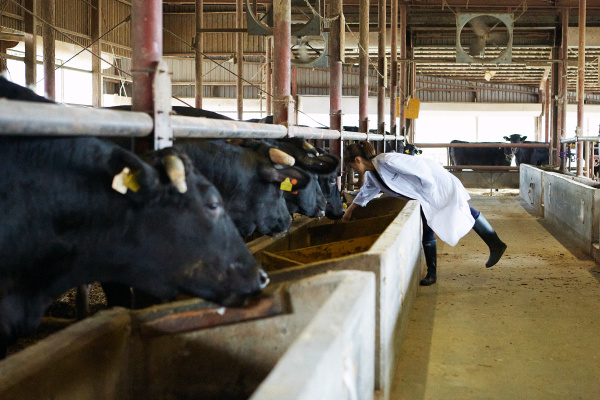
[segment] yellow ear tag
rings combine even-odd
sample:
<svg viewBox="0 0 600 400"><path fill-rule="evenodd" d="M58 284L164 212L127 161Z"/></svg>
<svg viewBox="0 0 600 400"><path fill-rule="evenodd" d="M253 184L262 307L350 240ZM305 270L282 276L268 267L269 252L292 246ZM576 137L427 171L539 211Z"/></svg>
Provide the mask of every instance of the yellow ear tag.
<svg viewBox="0 0 600 400"><path fill-rule="evenodd" d="M283 181L281 182L280 189L286 191L290 192L291 191L293 186L291 182L289 177L288 177Z"/></svg>
<svg viewBox="0 0 600 400"><path fill-rule="evenodd" d="M132 173L128 167L125 167L120 173L114 176L112 184L112 188L116 191L122 194L126 193L128 189L136 192L140 189L140 185L137 181L137 173Z"/></svg>
<svg viewBox="0 0 600 400"><path fill-rule="evenodd" d="M139 172L139 171L136 172L127 174L124 178L124 183L127 188L134 192L138 192L140 188L140 185L137 179Z"/></svg>

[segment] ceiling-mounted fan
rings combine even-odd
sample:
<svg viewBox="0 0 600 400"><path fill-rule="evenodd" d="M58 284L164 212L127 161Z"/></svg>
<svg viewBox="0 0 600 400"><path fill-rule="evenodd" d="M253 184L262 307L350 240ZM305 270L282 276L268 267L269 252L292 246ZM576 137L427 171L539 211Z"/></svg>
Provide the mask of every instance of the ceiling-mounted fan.
<svg viewBox="0 0 600 400"><path fill-rule="evenodd" d="M512 58L513 28L513 14L457 14L456 59L457 63L494 63L499 64L511 62Z"/></svg>
<svg viewBox="0 0 600 400"><path fill-rule="evenodd" d="M328 62L327 60L328 50L327 35L323 30L323 24L319 16L310 12L306 13L304 11L300 13L305 20L296 21L292 20L291 29L291 54L292 52L291 64L296 66L319 67L326 67ZM255 13L250 4L250 0L246 0L246 6L247 26L248 34L255 35L269 36L273 35L273 4L266 4L263 13ZM311 10L320 10L320 0L292 0L292 7L298 8L307 6L307 1L310 1Z"/></svg>

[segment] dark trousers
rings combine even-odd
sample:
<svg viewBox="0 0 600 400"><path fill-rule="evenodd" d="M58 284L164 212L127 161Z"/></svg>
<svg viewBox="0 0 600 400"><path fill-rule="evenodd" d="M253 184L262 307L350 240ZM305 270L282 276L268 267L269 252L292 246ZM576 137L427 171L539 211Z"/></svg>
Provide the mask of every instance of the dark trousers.
<svg viewBox="0 0 600 400"><path fill-rule="evenodd" d="M433 231L428 225L422 209L421 210L421 215L423 226L423 233L422 242L427 242L435 240L434 233ZM475 220L479 217L480 213L472 207L470 206L469 205L471 214L472 215Z"/></svg>

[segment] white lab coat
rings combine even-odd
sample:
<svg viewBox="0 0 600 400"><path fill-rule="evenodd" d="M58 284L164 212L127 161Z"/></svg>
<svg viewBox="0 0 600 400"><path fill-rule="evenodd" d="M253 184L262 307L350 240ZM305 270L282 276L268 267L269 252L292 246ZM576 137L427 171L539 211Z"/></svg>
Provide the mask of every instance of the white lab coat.
<svg viewBox="0 0 600 400"><path fill-rule="evenodd" d="M365 182L353 203L363 207L381 191L397 197L400 195L419 200L424 214L428 224L441 240L453 246L472 229L475 221L470 212L468 201L470 197L459 180L440 165L437 161L419 156L413 156L400 153L383 153L371 160L375 168L383 180L394 192L390 192L369 172L365 172Z"/></svg>

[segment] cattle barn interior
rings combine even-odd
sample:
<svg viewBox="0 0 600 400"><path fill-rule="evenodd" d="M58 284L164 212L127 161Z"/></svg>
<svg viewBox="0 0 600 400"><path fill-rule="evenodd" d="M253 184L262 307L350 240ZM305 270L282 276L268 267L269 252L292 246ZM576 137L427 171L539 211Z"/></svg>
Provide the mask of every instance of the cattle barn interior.
<svg viewBox="0 0 600 400"><path fill-rule="evenodd" d="M0 152L10 153L9 141L107 137L131 159L156 150L161 162L138 161L160 181L170 179L180 195L192 196L172 178L167 159L195 165L182 176L201 175L224 199L204 201L211 217L216 209L225 210L241 234L208 247L220 254L245 254L247 266L256 260L271 278L268 287L261 268L258 284L263 291L240 307L202 299L198 290L161 305L140 303L109 308L98 280L82 282L54 299L34 334L20 335L0 364L0 399L134 398L307 399L594 399L600 391L600 335L600 191L597 148L600 141L600 0L192 0L0 0ZM321 207L318 217L298 210L267 227L264 217L255 217L252 205L262 205L268 190L252 186L230 194L191 157L181 157L170 146L208 139L281 139L298 138L321 150L296 149L295 165L271 167L271 174L298 173L274 185L280 204L300 201L290 197L310 174L331 181L338 207L348 206L360 190L362 177L341 163L348 145L368 139L378 152L408 152L410 143L423 151L413 156L434 159L460 180L471 196L470 204L485 215L508 247L499 264L485 269L489 249L472 230L455 247L437 240L438 281L429 287L418 285L426 270L419 201L376 198L348 223ZM32 231L43 212L17 213L13 193L50 209L59 201L28 196L28 184L13 188L10 183L0 190L0 216L14 218L0 223L0 273L0 346L4 345L16 314L9 302L35 287L55 287L45 267L66 275L69 268L55 259L33 262L48 283L11 283L20 273L17 241L70 253L63 244ZM136 196L136 173L120 163L112 188ZM235 162L204 152L202 162L240 178L251 170L234 170ZM166 224L147 247L177 249L170 241L184 230ZM61 213L50 221L58 229L85 228L92 221ZM247 141L231 153L264 159L264 148ZM315 172L309 160L330 155L337 159L331 170ZM149 285L141 269L119 283ZM196 274L190 269L171 273L180 283ZM123 256L114 265L143 267L116 250ZM39 167L39 153L18 154ZM236 210L229 205L243 197L251 199ZM103 179L82 173L87 186ZM114 254L110 246L97 254Z"/></svg>

